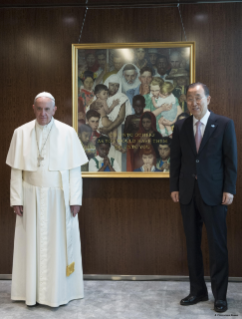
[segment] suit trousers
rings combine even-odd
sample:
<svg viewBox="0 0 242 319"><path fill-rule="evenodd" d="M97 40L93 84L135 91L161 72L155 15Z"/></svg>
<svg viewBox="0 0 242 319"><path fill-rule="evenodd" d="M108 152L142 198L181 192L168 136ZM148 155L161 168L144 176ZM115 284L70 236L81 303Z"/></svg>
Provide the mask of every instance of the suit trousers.
<svg viewBox="0 0 242 319"><path fill-rule="evenodd" d="M227 206L222 205L210 206L204 203L200 193L197 180L195 182L193 196L191 201L188 205L180 204L186 238L187 251L190 285L190 293L194 295L202 295L207 294L207 289L204 278L204 273L203 260L201 248L202 232L203 222L206 228L209 247L210 271L212 290L215 300L226 300L228 281L228 261L227 238L227 228L226 224Z"/></svg>

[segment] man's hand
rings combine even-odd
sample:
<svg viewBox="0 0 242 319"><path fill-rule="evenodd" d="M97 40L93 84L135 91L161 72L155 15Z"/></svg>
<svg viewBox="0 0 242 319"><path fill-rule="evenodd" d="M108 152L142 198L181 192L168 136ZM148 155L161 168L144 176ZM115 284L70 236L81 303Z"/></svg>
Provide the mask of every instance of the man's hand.
<svg viewBox="0 0 242 319"><path fill-rule="evenodd" d="M15 213L21 217L23 216L23 206L13 206L14 212Z"/></svg>
<svg viewBox="0 0 242 319"><path fill-rule="evenodd" d="M234 198L233 194L228 193L224 192L223 195L222 201L222 205L231 205L233 201L233 196Z"/></svg>
<svg viewBox="0 0 242 319"><path fill-rule="evenodd" d="M81 206L79 205L71 205L70 208L73 215L74 218L78 213L80 209Z"/></svg>
<svg viewBox="0 0 242 319"><path fill-rule="evenodd" d="M178 203L179 201L179 192L177 191L173 191L175 192L171 192L171 197L173 201L173 202Z"/></svg>

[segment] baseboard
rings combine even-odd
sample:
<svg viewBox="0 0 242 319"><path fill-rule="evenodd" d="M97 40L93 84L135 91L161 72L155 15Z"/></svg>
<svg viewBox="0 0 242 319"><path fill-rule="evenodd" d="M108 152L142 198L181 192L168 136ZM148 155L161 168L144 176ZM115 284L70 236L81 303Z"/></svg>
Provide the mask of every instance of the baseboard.
<svg viewBox="0 0 242 319"><path fill-rule="evenodd" d="M153 275L108 275L100 274L102 275L94 274L84 274L84 280L103 280L124 281L189 281L189 277L187 276L173 276ZM0 274L0 280L9 280L13 279L11 274ZM229 277L229 282L242 282L242 277ZM209 276L205 276L205 280L210 283L210 278Z"/></svg>

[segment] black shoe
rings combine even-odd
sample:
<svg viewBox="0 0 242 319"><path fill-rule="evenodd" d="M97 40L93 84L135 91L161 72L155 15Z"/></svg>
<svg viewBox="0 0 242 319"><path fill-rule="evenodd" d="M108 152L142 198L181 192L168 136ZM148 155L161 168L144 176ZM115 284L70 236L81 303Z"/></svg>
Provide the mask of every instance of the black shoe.
<svg viewBox="0 0 242 319"><path fill-rule="evenodd" d="M214 303L214 309L215 311L220 313L224 312L228 309L227 305L227 301L225 300L216 300Z"/></svg>
<svg viewBox="0 0 242 319"><path fill-rule="evenodd" d="M193 305L196 304L201 301L207 301L208 299L208 295L194 296L196 295L189 294L188 296L180 301L180 305L185 306Z"/></svg>

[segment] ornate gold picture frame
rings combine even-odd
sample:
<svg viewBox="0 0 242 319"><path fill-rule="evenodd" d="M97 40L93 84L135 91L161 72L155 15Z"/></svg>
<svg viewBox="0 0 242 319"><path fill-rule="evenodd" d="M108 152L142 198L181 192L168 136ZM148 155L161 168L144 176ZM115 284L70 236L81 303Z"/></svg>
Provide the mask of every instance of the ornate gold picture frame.
<svg viewBox="0 0 242 319"><path fill-rule="evenodd" d="M189 115L185 99L187 85L195 81L195 42L160 42L156 43L126 43L72 44L72 76L73 126L77 132L90 162L82 167L82 177L157 178L169 178L169 155L173 126L176 121Z"/></svg>

